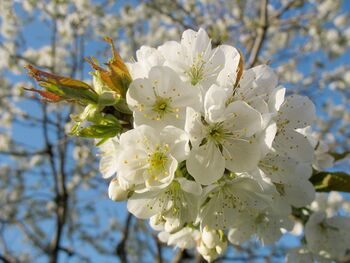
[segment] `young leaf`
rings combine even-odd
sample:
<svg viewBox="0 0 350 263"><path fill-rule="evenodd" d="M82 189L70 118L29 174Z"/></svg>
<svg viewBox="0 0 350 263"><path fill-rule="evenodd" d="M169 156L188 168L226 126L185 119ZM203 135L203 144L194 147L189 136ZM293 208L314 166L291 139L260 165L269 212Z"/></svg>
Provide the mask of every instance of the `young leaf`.
<svg viewBox="0 0 350 263"><path fill-rule="evenodd" d="M314 174L310 179L310 180L313 184L315 187L316 191L323 192L335 191L348 192L350 193L350 175L343 172L321 172Z"/></svg>
<svg viewBox="0 0 350 263"><path fill-rule="evenodd" d="M37 81L39 85L45 89L45 91L41 91L36 89L27 89L27 90L36 92L51 102L57 102L62 100L79 102L81 104L85 105L90 103L95 104L97 103L98 97L97 93L86 83L78 80L49 73L38 69L31 65L27 65L26 67L29 71L29 76L33 77Z"/></svg>

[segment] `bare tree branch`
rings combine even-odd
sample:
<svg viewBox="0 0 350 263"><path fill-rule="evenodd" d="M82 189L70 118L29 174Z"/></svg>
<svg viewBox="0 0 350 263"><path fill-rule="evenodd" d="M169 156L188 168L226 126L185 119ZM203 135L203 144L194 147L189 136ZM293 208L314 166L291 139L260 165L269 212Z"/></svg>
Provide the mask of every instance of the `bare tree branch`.
<svg viewBox="0 0 350 263"><path fill-rule="evenodd" d="M248 68L252 67L256 64L263 45L264 40L265 40L269 25L268 24L268 0L262 0L261 3L260 10L260 14L259 25L257 29L257 34L250 56L248 62Z"/></svg>
<svg viewBox="0 0 350 263"><path fill-rule="evenodd" d="M132 213L128 213L124 227L121 240L117 246L116 248L116 252L122 263L127 262L127 257L126 244L128 239L130 226L131 226L132 217Z"/></svg>

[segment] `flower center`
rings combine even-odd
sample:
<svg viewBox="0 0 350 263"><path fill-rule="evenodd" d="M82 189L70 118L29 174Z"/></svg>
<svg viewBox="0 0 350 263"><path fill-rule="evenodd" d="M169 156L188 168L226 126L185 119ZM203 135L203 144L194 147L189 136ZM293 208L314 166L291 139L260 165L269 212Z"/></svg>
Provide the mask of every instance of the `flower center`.
<svg viewBox="0 0 350 263"><path fill-rule="evenodd" d="M168 159L166 155L162 152L156 152L149 156L148 162L150 166L150 172L154 173L163 171L165 169L166 163Z"/></svg>
<svg viewBox="0 0 350 263"><path fill-rule="evenodd" d="M191 81L191 83L193 86L200 82L204 77L204 68L205 62L203 59L201 54L199 54L197 58L192 65L190 69L186 72L189 77L190 77Z"/></svg>
<svg viewBox="0 0 350 263"><path fill-rule="evenodd" d="M229 134L224 128L222 124L223 123L217 123L208 127L208 131L207 138L212 141L217 145L222 143L223 141Z"/></svg>
<svg viewBox="0 0 350 263"><path fill-rule="evenodd" d="M158 114L161 119L166 113L171 112L171 108L169 104L169 99L157 96L156 100L152 108L152 110Z"/></svg>

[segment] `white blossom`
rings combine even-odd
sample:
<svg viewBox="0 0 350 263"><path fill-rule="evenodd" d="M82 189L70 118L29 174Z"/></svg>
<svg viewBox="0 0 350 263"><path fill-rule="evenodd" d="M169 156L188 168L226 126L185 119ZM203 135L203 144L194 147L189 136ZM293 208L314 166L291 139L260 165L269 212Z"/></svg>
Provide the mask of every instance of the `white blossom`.
<svg viewBox="0 0 350 263"><path fill-rule="evenodd" d="M235 172L243 172L253 169L258 163L260 156L259 144L253 140L252 136L260 130L262 119L260 114L246 103L241 101L235 101L231 103L224 108L213 103L212 99L220 88L214 85L208 91L205 97L205 119L203 123L201 114L190 108L187 111L187 117L185 129L190 135L191 141L193 147L187 161L187 167L190 174L194 177L196 181L202 184L208 185L216 181L222 177L225 168Z"/></svg>
<svg viewBox="0 0 350 263"><path fill-rule="evenodd" d="M164 64L174 69L182 79L194 85L200 84L206 88L208 88L215 83L217 76L221 69L225 58L221 49L219 48L212 49L211 41L205 31L201 28L198 32L191 30L187 30L182 34L181 43L173 41L166 42L161 46L158 49L165 58Z"/></svg>
<svg viewBox="0 0 350 263"><path fill-rule="evenodd" d="M158 67L154 67L150 70L148 78L140 78L133 81L130 86L127 93L127 101L130 108L134 113L134 120L135 126L146 124L154 127L161 128L167 125L172 125L181 128L184 126L185 120L186 107L191 107L198 110L200 109L201 98L201 94L198 88L190 86L181 80L177 74L171 68L159 66Z"/></svg>
<svg viewBox="0 0 350 263"><path fill-rule="evenodd" d="M312 214L305 226L305 235L308 249L316 255L329 259L337 260L341 261L345 257L347 252L350 247L350 238L349 234L350 228L350 221L348 218L340 216L335 216L330 218L326 218L326 214L321 212L317 212Z"/></svg>
<svg viewBox="0 0 350 263"><path fill-rule="evenodd" d="M120 137L120 148L123 149L116 160L116 164L119 178L127 182L132 185L135 191L142 192L152 190L165 188L173 181L178 164L183 161L188 153L188 137L183 131L173 126L167 126L159 132L150 126L142 125L134 129L124 133Z"/></svg>

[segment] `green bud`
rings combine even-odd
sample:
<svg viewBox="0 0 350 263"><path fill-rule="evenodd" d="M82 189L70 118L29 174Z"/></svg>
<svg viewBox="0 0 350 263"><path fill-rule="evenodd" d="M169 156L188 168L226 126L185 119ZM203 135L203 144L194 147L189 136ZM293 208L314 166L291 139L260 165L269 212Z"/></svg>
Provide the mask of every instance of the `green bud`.
<svg viewBox="0 0 350 263"><path fill-rule="evenodd" d="M113 91L104 91L99 95L98 100L98 105L103 107L106 106L111 106L116 104L120 99L120 95Z"/></svg>

